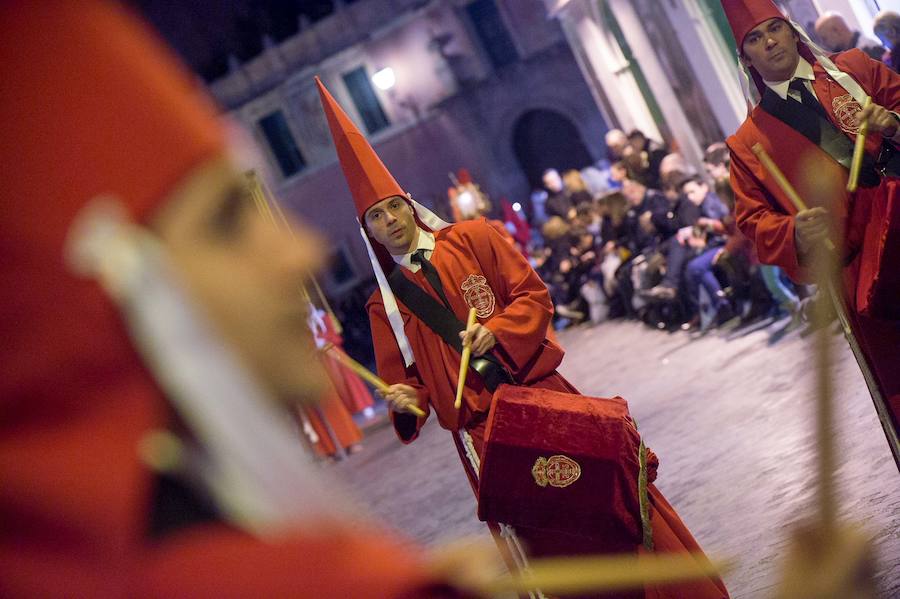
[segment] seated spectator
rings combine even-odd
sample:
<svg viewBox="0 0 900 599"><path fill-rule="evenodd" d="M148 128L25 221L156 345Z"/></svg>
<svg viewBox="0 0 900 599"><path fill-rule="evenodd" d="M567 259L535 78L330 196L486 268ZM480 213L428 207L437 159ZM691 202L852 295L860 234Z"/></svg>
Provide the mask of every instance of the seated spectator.
<svg viewBox="0 0 900 599"><path fill-rule="evenodd" d="M621 129L610 129L605 136L605 143L607 147L607 152L610 162L616 162L621 160L624 156L625 149L629 144L628 136Z"/></svg>
<svg viewBox="0 0 900 599"><path fill-rule="evenodd" d="M814 30L824 48L833 52L840 52L856 48L860 49L874 59L881 60L885 50L877 41L862 35L861 32L852 30L841 15L832 10L821 15L815 23Z"/></svg>
<svg viewBox="0 0 900 599"><path fill-rule="evenodd" d="M637 255L656 245L658 231L654 226L653 219L654 215L667 212L669 202L659 190L649 188L638 180L627 178L623 182L622 194L627 199L628 207L626 212L624 228L625 232L619 241L628 250L631 255Z"/></svg>
<svg viewBox="0 0 900 599"><path fill-rule="evenodd" d="M887 50L885 54L881 59L896 72L900 72L900 53L895 54L895 50L900 42L900 13L889 10L883 10L876 15L873 24L873 29L875 34L880 40Z"/></svg>
<svg viewBox="0 0 900 599"><path fill-rule="evenodd" d="M628 135L628 145L623 152L623 158L629 170L629 176L639 180L649 187L657 189L661 188L660 173L660 164L668 152L663 146L648 139L641 130L634 129Z"/></svg>
<svg viewBox="0 0 900 599"><path fill-rule="evenodd" d="M544 211L548 219L557 216L565 220L569 220L575 216L575 209L569 196L565 189L563 180L559 173L556 169L547 169L543 174L543 182L548 194L547 200L544 205Z"/></svg>
<svg viewBox="0 0 900 599"><path fill-rule="evenodd" d="M584 182L588 192L594 198L614 188L619 187L611 180L610 173L610 161L603 159L580 170L580 174Z"/></svg>
<svg viewBox="0 0 900 599"><path fill-rule="evenodd" d="M696 174L696 169L686 161L686 160L680 153L674 152L665 156L660 164L660 182L661 188L665 196L673 203L677 201L678 197L681 193L681 185L684 180Z"/></svg>
<svg viewBox="0 0 900 599"><path fill-rule="evenodd" d="M703 215L703 207L705 203L709 208L710 212L721 216L724 211L720 201L710 191L708 185L695 178L688 178L679 185L680 192L674 201L669 200L669 208L665 213L657 212L653 219L654 225L659 232L662 244L661 251L666 258L666 270L662 280L658 285L646 290L642 294L645 298L664 299L674 299L677 295L686 262L707 246L708 227L716 220ZM704 227L700 227L697 222L704 217Z"/></svg>
<svg viewBox="0 0 900 599"><path fill-rule="evenodd" d="M568 196L571 203L576 209L583 205L589 205L593 203L593 197L588 191L585 183L579 171L572 169L565 172L563 176L563 180L565 191Z"/></svg>
<svg viewBox="0 0 900 599"><path fill-rule="evenodd" d="M706 228L712 226L712 221L721 221L729 212L728 208L718 196L715 191L711 190L710 185L705 181L699 177L691 177L684 180L681 185L681 190L687 199L699 208L700 212L700 216L697 222L698 226Z"/></svg>
<svg viewBox="0 0 900 599"><path fill-rule="evenodd" d="M623 181L628 177L628 171L625 162L620 160L610 165L610 179L612 183L616 184L618 188L621 188Z"/></svg>

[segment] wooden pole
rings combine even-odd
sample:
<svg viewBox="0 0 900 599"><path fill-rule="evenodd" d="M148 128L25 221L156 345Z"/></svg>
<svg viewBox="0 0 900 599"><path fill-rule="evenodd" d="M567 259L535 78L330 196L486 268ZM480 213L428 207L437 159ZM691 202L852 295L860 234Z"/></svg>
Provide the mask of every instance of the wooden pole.
<svg viewBox="0 0 900 599"><path fill-rule="evenodd" d="M472 350L470 344L464 344L462 352L458 378L458 383L454 406L457 410L461 407L462 396L465 383ZM466 325L466 332L468 333L475 323L477 313L475 308L470 308Z"/></svg>
<svg viewBox="0 0 900 599"><path fill-rule="evenodd" d="M332 344L327 344L322 351L329 352L332 356L383 393L389 391L389 385L379 377L367 369L351 357ZM416 406L408 406L408 410L415 415L421 417L425 416L425 412Z"/></svg>
<svg viewBox="0 0 900 599"><path fill-rule="evenodd" d="M560 594L579 594L593 592L638 589L648 585L662 585L713 577L730 568L731 564L710 562L703 554L678 553L674 554L646 554L635 557L631 555L612 556L608 555L598 555L531 560L528 571L503 577L482 589L490 596L503 593L524 594L538 587L545 593Z"/></svg>

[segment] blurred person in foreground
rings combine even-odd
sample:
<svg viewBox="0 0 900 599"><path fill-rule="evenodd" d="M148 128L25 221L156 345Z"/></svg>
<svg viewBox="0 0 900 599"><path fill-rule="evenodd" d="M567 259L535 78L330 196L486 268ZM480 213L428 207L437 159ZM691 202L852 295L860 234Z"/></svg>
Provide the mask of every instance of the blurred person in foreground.
<svg viewBox="0 0 900 599"><path fill-rule="evenodd" d="M313 401L322 391L323 374L315 355L298 286L303 276L321 264L320 240L300 226L296 241L285 231L275 231L256 213L228 150L215 110L169 53L123 7L90 1L77 3L5 3L0 12L3 80L16 82L16 93L3 95L5 189L0 234L3 243L0 397L0 596L168 597L177 596L437 597L447 595L420 555L354 516L354 508L312 468L288 414L288 403Z"/></svg>
<svg viewBox="0 0 900 599"><path fill-rule="evenodd" d="M738 228L755 243L760 262L781 266L796 282L809 282L812 256L829 239L838 247L849 326L860 348L857 356L882 418L895 457L900 457L896 434L900 418L900 371L896 348L900 346L900 279L897 267L900 257L900 198L897 191L900 172L900 75L856 48L830 56L813 44L799 25L788 21L771 0L722 0L737 45L750 112L738 131L726 141L731 152L731 180L736 199L735 212ZM810 207L799 212L752 150L759 143ZM858 190L848 194L846 185L856 137L863 119L869 123ZM870 107L862 109L866 96L872 97Z"/></svg>

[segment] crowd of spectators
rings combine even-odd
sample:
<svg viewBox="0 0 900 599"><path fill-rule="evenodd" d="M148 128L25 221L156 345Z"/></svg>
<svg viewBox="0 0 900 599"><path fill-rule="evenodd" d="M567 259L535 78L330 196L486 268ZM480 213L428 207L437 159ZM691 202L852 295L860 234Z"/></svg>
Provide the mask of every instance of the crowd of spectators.
<svg viewBox="0 0 900 599"><path fill-rule="evenodd" d="M737 325L765 317L802 319L802 299L809 291L792 284L778 268L759 265L750 242L735 228L732 193L728 177L729 152L723 142L708 147L701 173L680 156L636 131L611 130L606 136L611 161L602 169L607 189L593 191L577 169L560 174L553 168L544 173L544 222L538 224L528 256L548 286L556 309L556 327L587 321L597 323L610 318L635 318L662 329L704 330L727 323Z"/></svg>

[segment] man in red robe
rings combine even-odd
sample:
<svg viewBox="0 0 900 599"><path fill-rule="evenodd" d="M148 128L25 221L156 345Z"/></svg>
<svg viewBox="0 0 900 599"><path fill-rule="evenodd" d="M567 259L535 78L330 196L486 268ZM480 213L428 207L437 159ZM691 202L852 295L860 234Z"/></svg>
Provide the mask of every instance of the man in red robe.
<svg viewBox="0 0 900 599"><path fill-rule="evenodd" d="M782 267L797 282L809 282L810 253L835 230L839 232L845 296L852 343L858 343L857 355L896 459L900 460L896 434L900 423L900 294L900 199L897 188L900 174L900 118L900 76L857 49L829 56L816 47L797 24L789 23L770 0L723 0L746 75L745 93L753 107L738 131L726 141L731 153L731 181L735 193L737 226L755 245L761 262ZM869 120L866 154L858 191L849 195L845 190L852 147L862 118ZM760 143L808 205L810 209L799 212L752 151ZM871 107L861 111L865 96L871 96Z"/></svg>
<svg viewBox="0 0 900 599"><path fill-rule="evenodd" d="M315 399L323 376L314 354L297 281L322 263L319 239L301 227L296 240L270 227L252 208L239 167L229 159L220 119L189 73L123 7L95 2L5 2L0 9L0 73L16 90L2 95L4 188L0 227L4 258L0 262L0 490L0 595L7 597L276 597L370 598L448 597L420 554L352 516L353 512L306 461L281 397Z"/></svg>
<svg viewBox="0 0 900 599"><path fill-rule="evenodd" d="M457 319L465 321L471 307L476 310L477 322L469 332L455 332L476 358L491 353L519 385L574 394L578 391L557 372L564 351L545 336L553 312L548 290L526 260L484 218L450 225L413 200L398 184L360 132L318 79L320 95L344 174L350 188L379 287L367 303L379 374L391 387L384 395L390 406L394 428L402 443L412 443L433 411L442 427L451 431L467 473L477 494L477 460L483 452L485 427L493 394L486 377L468 376L459 410L454 405L461 354L395 296L395 290L406 281L449 309ZM626 536L598 539L540 531L523 539L531 555L557 555L600 552L638 552L641 544ZM657 552L702 552L693 537L660 492L650 484L653 537ZM686 584L646 589L646 597L727 597L722 581L709 578ZM417 417L408 409L416 406L425 414ZM511 551L517 551L517 542L511 542Z"/></svg>

